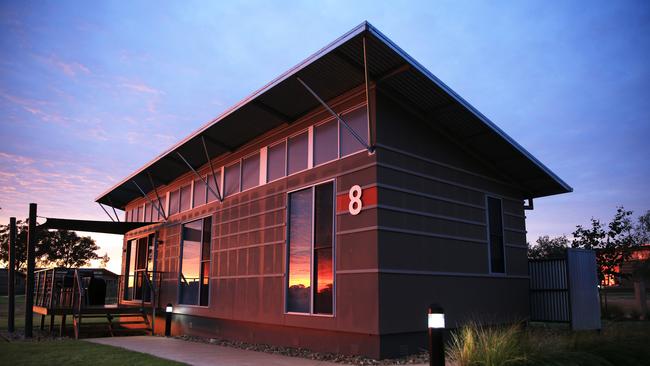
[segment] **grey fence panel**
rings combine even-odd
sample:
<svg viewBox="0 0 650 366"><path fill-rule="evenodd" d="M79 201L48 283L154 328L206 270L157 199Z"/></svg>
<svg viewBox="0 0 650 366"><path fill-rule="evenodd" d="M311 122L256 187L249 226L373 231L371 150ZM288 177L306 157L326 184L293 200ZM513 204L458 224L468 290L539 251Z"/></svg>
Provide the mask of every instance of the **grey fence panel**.
<svg viewBox="0 0 650 366"><path fill-rule="evenodd" d="M570 249L567 254L567 262L569 270L570 297L571 301L570 308L573 315L571 324L573 330L586 330L601 329L600 307L598 290L597 286L598 282L595 252L590 250Z"/></svg>
<svg viewBox="0 0 650 366"><path fill-rule="evenodd" d="M567 263L566 259L550 259L546 260L539 260L529 261L531 321L566 322L571 322L569 284L567 274Z"/></svg>

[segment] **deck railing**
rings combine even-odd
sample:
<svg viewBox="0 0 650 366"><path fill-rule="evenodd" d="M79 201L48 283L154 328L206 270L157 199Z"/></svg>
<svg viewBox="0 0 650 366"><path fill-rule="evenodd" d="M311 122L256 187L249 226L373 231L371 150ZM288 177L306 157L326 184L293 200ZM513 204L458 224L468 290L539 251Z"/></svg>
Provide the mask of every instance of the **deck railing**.
<svg viewBox="0 0 650 366"><path fill-rule="evenodd" d="M112 275L107 271L95 269L88 269L84 268L80 269L54 268L41 270L35 272L34 298L34 305L48 309L69 308L73 307L73 299L75 294L73 290L75 284L76 276L75 272L78 272L80 286L85 292L90 282L90 274L105 281L106 287L106 292L104 300L104 304L117 304L118 280L117 276Z"/></svg>

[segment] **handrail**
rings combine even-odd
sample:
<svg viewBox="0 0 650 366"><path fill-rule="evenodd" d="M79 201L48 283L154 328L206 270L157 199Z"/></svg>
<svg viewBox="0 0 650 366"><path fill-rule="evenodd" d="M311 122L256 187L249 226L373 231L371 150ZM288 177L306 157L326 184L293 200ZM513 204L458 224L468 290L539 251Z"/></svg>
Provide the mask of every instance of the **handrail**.
<svg viewBox="0 0 650 366"><path fill-rule="evenodd" d="M73 321L75 333L75 338L79 338L79 332L81 324L82 314L85 297L85 290L79 274L79 270L75 269L74 273L73 292L72 313L73 311ZM75 306L77 297L79 302L77 307ZM78 297L74 295L78 292ZM75 286L77 291L75 293Z"/></svg>

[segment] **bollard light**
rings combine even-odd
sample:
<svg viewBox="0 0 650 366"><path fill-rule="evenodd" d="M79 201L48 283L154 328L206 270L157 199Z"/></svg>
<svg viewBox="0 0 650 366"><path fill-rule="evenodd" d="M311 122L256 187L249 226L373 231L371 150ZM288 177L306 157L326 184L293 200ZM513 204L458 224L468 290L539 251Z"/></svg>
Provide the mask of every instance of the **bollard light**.
<svg viewBox="0 0 650 366"><path fill-rule="evenodd" d="M173 307L171 303L168 303L165 309L166 313L165 332L165 336L167 337L171 336L171 323L172 319Z"/></svg>
<svg viewBox="0 0 650 366"><path fill-rule="evenodd" d="M430 366L445 366L445 358L443 337L443 333L445 326L445 321L444 310L438 304L431 304L428 309L427 319L429 338L429 362Z"/></svg>

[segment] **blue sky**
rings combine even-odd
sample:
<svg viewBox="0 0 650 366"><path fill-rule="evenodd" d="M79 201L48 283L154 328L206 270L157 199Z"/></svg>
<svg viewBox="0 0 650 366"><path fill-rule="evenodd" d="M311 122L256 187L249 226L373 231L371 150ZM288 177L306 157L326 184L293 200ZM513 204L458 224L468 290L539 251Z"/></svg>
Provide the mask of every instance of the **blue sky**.
<svg viewBox="0 0 650 366"><path fill-rule="evenodd" d="M592 216L609 220L619 204L638 213L650 209L650 22L650 1L529 2L493 1L384 2L372 1L278 2L66 2L2 1L0 9L0 222L7 222L9 216L26 217L28 202L38 202L40 215L94 219L107 219L93 199L100 193L221 112L362 21L369 21L519 142L575 189L574 193L535 200L535 210L528 212L528 241L534 241L540 235L570 234L577 224L586 224ZM114 259L109 267L119 271L120 236L97 235L99 245Z"/></svg>

